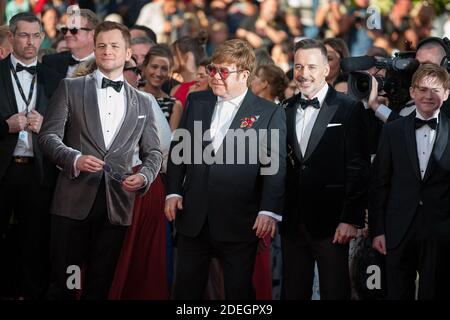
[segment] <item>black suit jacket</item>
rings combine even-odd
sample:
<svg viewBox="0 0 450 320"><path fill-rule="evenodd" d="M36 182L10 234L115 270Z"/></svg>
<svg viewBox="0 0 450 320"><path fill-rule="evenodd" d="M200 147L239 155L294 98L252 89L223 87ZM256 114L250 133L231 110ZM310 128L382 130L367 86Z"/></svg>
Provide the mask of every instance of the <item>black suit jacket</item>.
<svg viewBox="0 0 450 320"><path fill-rule="evenodd" d="M296 116L300 94L288 100L283 104L286 108L286 116L288 135L288 147L286 202L281 231L283 236L290 237L298 233L298 224L304 223L311 235L317 239L333 236L337 225L342 222L364 227L364 218L367 199L366 195L368 179L369 158L365 145L364 125L362 119L363 105L336 91L330 86L312 130L304 156L302 156L299 143L296 134ZM340 124L333 126L327 127L330 124Z"/></svg>
<svg viewBox="0 0 450 320"><path fill-rule="evenodd" d="M45 55L44 55L42 59L42 64L46 65L48 68L52 69L56 72L57 72L59 76L58 79L59 81L66 77L69 65L69 61L71 60L72 55L70 51L66 51L58 53Z"/></svg>
<svg viewBox="0 0 450 320"><path fill-rule="evenodd" d="M401 243L419 207L424 210L431 220L432 225L438 237L449 237L450 231L450 175L449 120L444 114L440 112L438 130L432 153L423 180L420 176L415 133L414 120L416 114L414 111L411 115L386 124L381 135L379 148L374 163L374 174L371 184L369 214L369 224L371 236L385 234L387 248L395 248Z"/></svg>
<svg viewBox="0 0 450 320"><path fill-rule="evenodd" d="M256 130L259 148L264 145L261 141L263 134L257 129L279 129L279 138L276 142L279 146L278 151L270 145L269 150L279 163L278 170L272 175L261 175L261 170L264 165L258 160L253 164L248 161L244 164L208 164L203 161L199 164L174 164L175 147L180 147L181 142L172 141L168 165L167 194L176 194L183 195L183 210L177 213L176 220L176 227L181 234L192 237L198 236L207 219L211 235L218 241L246 241L255 238L255 231L251 229L259 211L270 211L281 215L283 207L286 149L285 151L286 127L284 110L273 103L252 94L249 90L231 124L229 129L238 129L242 124L244 117L259 116L252 126ZM217 97L210 91L205 91L190 94L187 99L184 113L179 128L185 129L194 137L194 120L202 124L202 133L210 128ZM199 153L204 151L209 146L209 142L202 142L200 137L196 146L191 139L184 144L192 148L191 162L195 154L201 157ZM226 144L222 144L217 154L229 155L226 149ZM248 160L250 148L249 144L245 144L244 149ZM235 142L233 155L237 156L237 146ZM250 129L244 132L251 133Z"/></svg>
<svg viewBox="0 0 450 320"><path fill-rule="evenodd" d="M10 56L0 61L0 121L4 123L11 116L18 113L16 99L21 99L21 96L16 97L14 91L10 70ZM36 109L44 118L49 99L56 88L58 76L55 72L38 62L37 67L37 90ZM56 175L54 166L44 159L37 140L38 135L33 132L32 137L36 171L38 174L40 182L42 186L53 186ZM0 181L12 160L12 156L18 140L18 133L9 134L6 127L5 130L0 130L0 163Z"/></svg>

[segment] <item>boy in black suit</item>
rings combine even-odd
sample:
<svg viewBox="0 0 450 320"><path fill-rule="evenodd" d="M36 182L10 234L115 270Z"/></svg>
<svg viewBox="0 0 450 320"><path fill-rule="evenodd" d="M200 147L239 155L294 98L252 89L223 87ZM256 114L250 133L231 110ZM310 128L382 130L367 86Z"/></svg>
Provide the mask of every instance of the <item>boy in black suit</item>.
<svg viewBox="0 0 450 320"><path fill-rule="evenodd" d="M369 223L374 248L386 256L387 299L414 299L416 274L419 273L419 299L443 298L443 294L449 296L444 284L448 284L445 267L448 259L444 248L448 248L450 231L450 176L449 119L439 110L449 94L449 76L446 70L439 66L427 63L420 66L413 76L410 94L415 101L416 111L410 115L385 125L374 165L374 175L370 191Z"/></svg>

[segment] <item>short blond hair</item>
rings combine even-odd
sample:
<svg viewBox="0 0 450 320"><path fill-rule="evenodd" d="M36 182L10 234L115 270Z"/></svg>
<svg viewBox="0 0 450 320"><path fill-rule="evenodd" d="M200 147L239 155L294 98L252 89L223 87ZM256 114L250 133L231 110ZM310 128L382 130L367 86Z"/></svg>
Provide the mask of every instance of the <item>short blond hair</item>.
<svg viewBox="0 0 450 320"><path fill-rule="evenodd" d="M247 70L251 72L253 71L255 63L255 55L253 50L249 43L243 40L237 39L234 39L226 41L221 45L220 45L214 53L211 58L211 62L215 64L227 63L232 64L236 64L238 70Z"/></svg>
<svg viewBox="0 0 450 320"><path fill-rule="evenodd" d="M446 90L450 89L450 80L449 75L446 69L440 66L430 63L425 63L420 65L413 75L412 80L412 87L416 87L419 85L420 81L427 77L437 78L438 82L442 83L444 89Z"/></svg>

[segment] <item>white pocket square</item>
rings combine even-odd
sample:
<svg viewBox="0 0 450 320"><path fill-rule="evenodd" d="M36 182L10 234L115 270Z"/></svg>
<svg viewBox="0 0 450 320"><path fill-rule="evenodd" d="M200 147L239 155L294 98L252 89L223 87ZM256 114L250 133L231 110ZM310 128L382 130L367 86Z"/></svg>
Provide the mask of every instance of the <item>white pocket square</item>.
<svg viewBox="0 0 450 320"><path fill-rule="evenodd" d="M341 126L343 125L340 123L330 123L326 126L328 127L332 127Z"/></svg>
<svg viewBox="0 0 450 320"><path fill-rule="evenodd" d="M141 119L146 118L146 115L142 115L138 116L138 119Z"/></svg>

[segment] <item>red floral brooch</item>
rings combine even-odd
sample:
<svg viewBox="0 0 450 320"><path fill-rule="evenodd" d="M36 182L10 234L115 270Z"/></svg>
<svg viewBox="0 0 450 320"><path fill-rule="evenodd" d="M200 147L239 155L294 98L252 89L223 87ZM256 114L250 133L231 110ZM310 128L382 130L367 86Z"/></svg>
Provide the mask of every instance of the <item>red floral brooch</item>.
<svg viewBox="0 0 450 320"><path fill-rule="evenodd" d="M258 114L257 116L245 117L241 119L241 123L240 128L247 128L245 129L251 128L255 121L256 122L258 120L259 116Z"/></svg>

